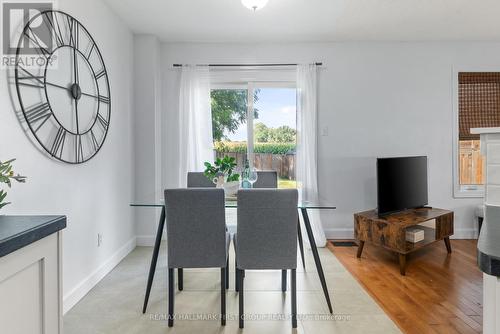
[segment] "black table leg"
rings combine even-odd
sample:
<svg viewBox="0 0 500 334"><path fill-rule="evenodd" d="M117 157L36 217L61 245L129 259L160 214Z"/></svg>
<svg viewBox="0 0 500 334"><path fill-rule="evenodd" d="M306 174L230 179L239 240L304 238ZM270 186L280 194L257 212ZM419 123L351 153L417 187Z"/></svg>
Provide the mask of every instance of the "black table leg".
<svg viewBox="0 0 500 334"><path fill-rule="evenodd" d="M148 279L146 293L143 308L143 315L146 311L152 285L158 258L164 226L165 224L165 208L163 205L162 209L160 219L158 226L156 237L153 253L150 266Z"/></svg>
<svg viewBox="0 0 500 334"><path fill-rule="evenodd" d="M299 247L301 255L303 266L304 269L305 267L305 260L304 253L303 242L301 230L300 223L300 219L298 219L298 239Z"/></svg>
<svg viewBox="0 0 500 334"><path fill-rule="evenodd" d="M313 254L317 270L321 283L323 290L329 309L330 313L333 313L333 308L332 308L330 299L323 270L314 237L306 208L301 208L301 210L308 237Z"/></svg>

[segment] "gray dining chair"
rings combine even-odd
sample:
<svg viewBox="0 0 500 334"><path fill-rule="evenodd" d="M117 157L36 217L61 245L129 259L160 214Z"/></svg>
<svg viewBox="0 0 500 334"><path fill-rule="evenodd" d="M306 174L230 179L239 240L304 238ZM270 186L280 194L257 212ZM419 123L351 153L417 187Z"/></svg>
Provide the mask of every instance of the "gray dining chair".
<svg viewBox="0 0 500 334"><path fill-rule="evenodd" d="M278 175L276 171L257 171L257 175L258 175L257 181L253 184L253 188L255 189L257 188L261 189L266 188L274 188L274 189L278 188ZM237 272L235 272L235 290L237 291L239 290L238 283L238 279ZM285 272L284 276L285 274L286 276L286 270Z"/></svg>
<svg viewBox="0 0 500 334"><path fill-rule="evenodd" d="M174 268L221 268L221 324L226 325L226 273L229 261L228 252L230 241L230 234L226 231L224 189L190 188L192 189L165 189L165 202L167 214L166 224L167 228L168 272L168 326L172 328L174 317Z"/></svg>
<svg viewBox="0 0 500 334"><path fill-rule="evenodd" d="M278 175L276 171L257 171L257 175L258 175L257 181L253 184L253 188L278 188Z"/></svg>
<svg viewBox="0 0 500 334"><path fill-rule="evenodd" d="M244 328L244 279L246 270L281 270L285 273L282 277L282 291L286 291L286 272L291 269L291 279L292 327L297 328L296 281L297 249L298 193L297 189L246 189L238 191L238 219L237 232L233 238L236 254L235 263L237 274L239 293L239 327Z"/></svg>
<svg viewBox="0 0 500 334"><path fill-rule="evenodd" d="M254 189L271 188L278 188L278 175L277 171L257 171L258 178L257 179L253 186ZM299 247L303 266L305 269L305 262L303 241L299 218L297 219L298 229L298 235ZM239 280L235 279L236 291L238 291L238 281ZM283 274L285 281L286 279L286 271L284 271Z"/></svg>
<svg viewBox="0 0 500 334"><path fill-rule="evenodd" d="M206 177L203 172L188 172L187 175L187 187L190 188L197 188L195 187L202 188L215 188L216 186L213 182Z"/></svg>
<svg viewBox="0 0 500 334"><path fill-rule="evenodd" d="M208 179L203 172L188 172L187 177L187 188L214 188L217 186L213 182ZM183 286L183 268L178 268L178 287L182 292ZM229 289L229 269L226 272L226 288Z"/></svg>

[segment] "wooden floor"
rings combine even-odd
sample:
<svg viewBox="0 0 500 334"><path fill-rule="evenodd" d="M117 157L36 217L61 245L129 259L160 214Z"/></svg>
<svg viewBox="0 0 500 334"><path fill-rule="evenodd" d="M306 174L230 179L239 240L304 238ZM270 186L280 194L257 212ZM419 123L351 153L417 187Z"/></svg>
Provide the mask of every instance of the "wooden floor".
<svg viewBox="0 0 500 334"><path fill-rule="evenodd" d="M398 255L366 243L361 259L356 258L357 247L336 247L329 243L329 248L347 269L364 287L400 328L404 333L482 333L482 275L476 264L476 240L451 240L453 252L448 256L444 242L436 243L409 255L408 259L406 276L399 275Z"/></svg>

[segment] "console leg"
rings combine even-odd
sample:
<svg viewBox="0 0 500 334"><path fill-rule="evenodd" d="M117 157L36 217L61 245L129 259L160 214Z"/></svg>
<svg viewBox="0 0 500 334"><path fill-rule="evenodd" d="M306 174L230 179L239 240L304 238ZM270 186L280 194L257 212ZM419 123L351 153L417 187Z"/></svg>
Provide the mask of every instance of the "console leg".
<svg viewBox="0 0 500 334"><path fill-rule="evenodd" d="M362 254L363 249L365 242L366 241L359 240L359 243L357 253L357 258L360 258Z"/></svg>
<svg viewBox="0 0 500 334"><path fill-rule="evenodd" d="M452 253L451 245L449 237L445 237L444 240L447 250L448 253Z"/></svg>
<svg viewBox="0 0 500 334"><path fill-rule="evenodd" d="M405 276L406 270L406 254L399 254L400 273L400 274L404 276Z"/></svg>

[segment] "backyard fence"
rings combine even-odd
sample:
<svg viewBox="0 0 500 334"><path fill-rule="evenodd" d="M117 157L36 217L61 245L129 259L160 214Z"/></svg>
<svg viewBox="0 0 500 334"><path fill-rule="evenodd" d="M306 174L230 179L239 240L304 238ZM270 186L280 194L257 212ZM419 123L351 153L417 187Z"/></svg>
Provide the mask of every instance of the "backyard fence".
<svg viewBox="0 0 500 334"><path fill-rule="evenodd" d="M460 142L459 172L460 176L460 184L472 185L477 184L481 184L484 182L483 177L483 157L480 152L480 140L465 140Z"/></svg>
<svg viewBox="0 0 500 334"><path fill-rule="evenodd" d="M278 172L278 176L283 179L295 180L296 174L296 166L295 162L296 155L291 153L287 154L258 153L257 153L254 153L254 167L259 170L273 170ZM247 156L246 152L220 152L216 151L216 157L219 158L226 156L234 157L239 168L243 169Z"/></svg>

